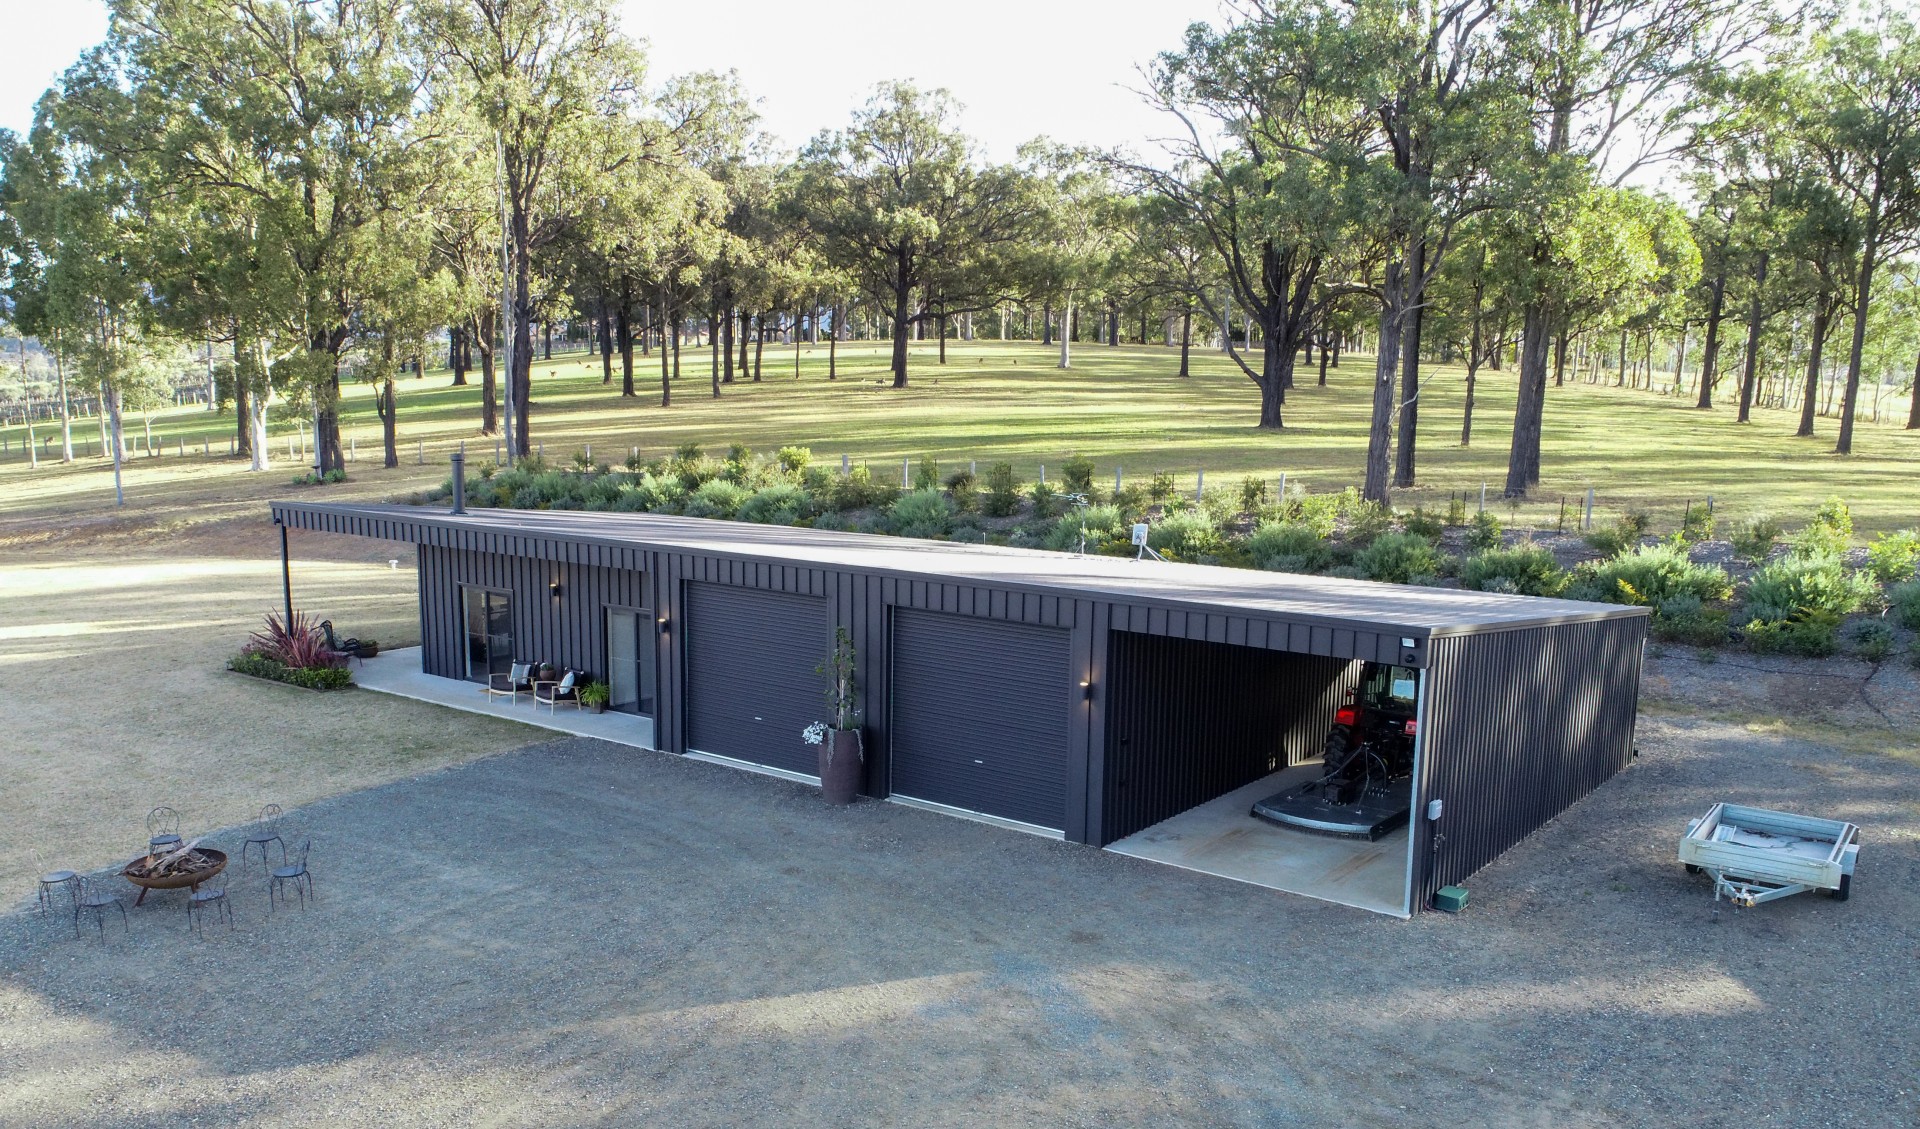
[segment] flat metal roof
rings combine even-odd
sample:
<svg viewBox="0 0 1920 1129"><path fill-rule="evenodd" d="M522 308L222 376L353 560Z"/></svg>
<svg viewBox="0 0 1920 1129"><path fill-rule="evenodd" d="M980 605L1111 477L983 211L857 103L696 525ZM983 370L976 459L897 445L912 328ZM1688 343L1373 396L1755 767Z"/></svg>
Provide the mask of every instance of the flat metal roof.
<svg viewBox="0 0 1920 1129"><path fill-rule="evenodd" d="M1144 560L653 514L484 508L460 514L412 505L280 501L271 504L274 517L296 527L314 527L296 515L328 515L341 533L424 540L411 531L435 529L628 548L684 552L937 581L978 583L1057 595L1174 606L1425 635L1457 635L1648 615L1645 608L1453 589L1434 588L1220 566Z"/></svg>

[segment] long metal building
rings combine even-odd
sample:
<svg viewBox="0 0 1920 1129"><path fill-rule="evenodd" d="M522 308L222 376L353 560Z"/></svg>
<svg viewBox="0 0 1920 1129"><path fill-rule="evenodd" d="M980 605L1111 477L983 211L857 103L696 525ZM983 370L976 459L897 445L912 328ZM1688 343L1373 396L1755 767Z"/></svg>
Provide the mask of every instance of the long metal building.
<svg viewBox="0 0 1920 1129"><path fill-rule="evenodd" d="M406 505L273 503L276 525L410 543L417 547L422 671L437 678L480 682L520 660L584 669L611 686L613 709L630 715L637 744L804 781L817 780L815 754L800 732L825 714L823 664L838 626L854 639L863 709L866 794L1402 916L1424 909L1439 886L1459 883L1630 763L1646 609L1330 578L654 515L489 509L457 514ZM1373 675L1402 698L1412 763L1393 799L1408 815L1384 833L1340 838L1253 818L1248 798L1317 778L1332 727L1350 719L1356 694Z"/></svg>

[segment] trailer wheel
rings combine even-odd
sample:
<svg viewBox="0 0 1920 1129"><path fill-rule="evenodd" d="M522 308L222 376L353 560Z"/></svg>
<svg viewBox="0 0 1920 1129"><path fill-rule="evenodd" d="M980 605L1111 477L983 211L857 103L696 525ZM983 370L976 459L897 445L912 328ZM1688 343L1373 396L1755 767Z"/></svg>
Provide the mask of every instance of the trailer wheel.
<svg viewBox="0 0 1920 1129"><path fill-rule="evenodd" d="M1830 897L1835 901L1847 901L1850 895L1851 875L1843 874L1840 879L1840 883L1837 889L1830 891Z"/></svg>
<svg viewBox="0 0 1920 1129"><path fill-rule="evenodd" d="M1685 870L1690 875L1697 876L1703 872L1700 866L1693 864L1685 864Z"/></svg>

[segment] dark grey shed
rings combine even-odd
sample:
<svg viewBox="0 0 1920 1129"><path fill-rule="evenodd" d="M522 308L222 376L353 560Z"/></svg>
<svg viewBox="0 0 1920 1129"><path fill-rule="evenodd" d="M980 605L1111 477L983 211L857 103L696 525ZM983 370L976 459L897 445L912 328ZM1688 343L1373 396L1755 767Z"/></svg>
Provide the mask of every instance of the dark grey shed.
<svg viewBox="0 0 1920 1129"><path fill-rule="evenodd" d="M540 658L607 676L610 624L646 624L654 746L808 777L799 728L824 712L817 674L835 626L847 628L857 647L868 755L865 791L1102 846L1288 765L1310 761L1361 661L1421 670L1413 830L1408 841L1407 910L1420 909L1437 886L1462 881L1630 762L1646 616L1645 609L1329 578L653 515L488 509L458 514L407 506L277 502L271 513L285 527L408 542L418 547L423 671L461 679L472 665L474 591L500 594L517 658ZM1439 820L1425 819L1430 799L1443 801Z"/></svg>

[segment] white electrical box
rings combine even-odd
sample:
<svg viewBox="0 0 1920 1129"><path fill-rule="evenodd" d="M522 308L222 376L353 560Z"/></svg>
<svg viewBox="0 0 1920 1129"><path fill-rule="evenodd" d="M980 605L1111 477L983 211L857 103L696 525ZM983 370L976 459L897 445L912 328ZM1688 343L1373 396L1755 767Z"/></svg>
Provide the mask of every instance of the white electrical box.
<svg viewBox="0 0 1920 1129"><path fill-rule="evenodd" d="M1132 526L1131 543L1137 547L1143 547L1147 545L1149 526L1145 523L1137 523Z"/></svg>
<svg viewBox="0 0 1920 1129"><path fill-rule="evenodd" d="M1431 822L1440 820L1443 812L1443 801L1439 799L1433 799L1428 802L1426 809L1426 818Z"/></svg>

